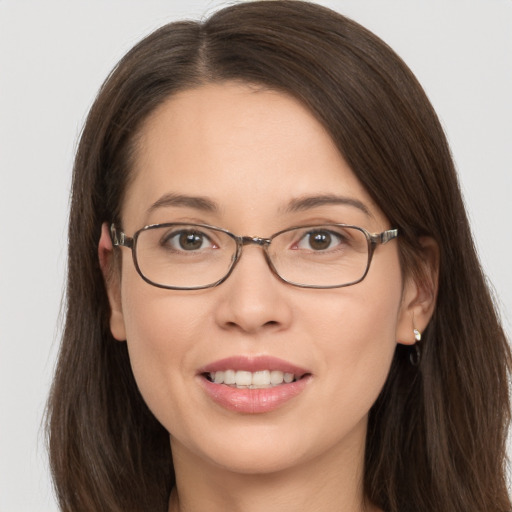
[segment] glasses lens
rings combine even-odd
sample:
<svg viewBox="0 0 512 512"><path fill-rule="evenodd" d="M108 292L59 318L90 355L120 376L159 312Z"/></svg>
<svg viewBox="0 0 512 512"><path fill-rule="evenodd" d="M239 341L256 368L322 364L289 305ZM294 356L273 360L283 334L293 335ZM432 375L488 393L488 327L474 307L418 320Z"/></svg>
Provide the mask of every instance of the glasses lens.
<svg viewBox="0 0 512 512"><path fill-rule="evenodd" d="M290 229L275 236L269 247L268 254L277 273L285 280L293 284L309 286L332 287L347 285L359 281L364 277L368 265L369 245L367 237L364 231L356 227L349 227L341 225L322 225Z"/></svg>
<svg viewBox="0 0 512 512"><path fill-rule="evenodd" d="M144 277L154 284L165 287L176 288L193 288L204 287L214 284L226 276L229 271L236 252L236 242L231 236L221 230L201 225L175 224L151 226L139 232L135 246L135 256L139 270Z"/></svg>

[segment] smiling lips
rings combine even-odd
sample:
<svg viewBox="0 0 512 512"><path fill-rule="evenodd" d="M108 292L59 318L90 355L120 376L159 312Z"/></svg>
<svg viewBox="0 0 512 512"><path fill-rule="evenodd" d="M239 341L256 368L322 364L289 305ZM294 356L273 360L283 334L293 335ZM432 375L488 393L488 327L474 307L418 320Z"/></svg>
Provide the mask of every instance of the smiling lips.
<svg viewBox="0 0 512 512"><path fill-rule="evenodd" d="M311 379L311 373L303 369L279 359L271 357L250 358L246 357L234 357L215 362L201 369L198 376L205 392L216 403L227 409L242 413L260 413L269 412L278 408L303 391Z"/></svg>

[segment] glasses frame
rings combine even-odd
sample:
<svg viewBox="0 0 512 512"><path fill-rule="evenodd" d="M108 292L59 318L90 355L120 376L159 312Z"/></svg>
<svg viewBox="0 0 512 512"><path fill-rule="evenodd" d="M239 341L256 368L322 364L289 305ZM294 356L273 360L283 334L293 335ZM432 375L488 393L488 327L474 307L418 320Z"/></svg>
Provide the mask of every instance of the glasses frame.
<svg viewBox="0 0 512 512"><path fill-rule="evenodd" d="M368 273L375 249L379 245L383 245L398 237L398 229L394 228L378 233L371 233L362 227L340 223L300 225L284 229L275 233L268 238L236 235L225 229L213 225L190 223L173 223L149 224L136 231L132 237L127 236L124 232L120 230L112 223L110 227L110 235L114 247L125 247L130 249L132 253L132 258L135 268L142 279L149 284L159 288L175 290L196 290L216 287L226 281L233 271L242 255L243 247L247 245L256 245L262 247L265 259L271 271L280 281L300 288L327 289L340 288L354 285L362 281ZM140 234L146 231L164 227L182 226L184 225L208 229L224 233L234 240L236 244L236 251L228 271L222 278L211 284L192 287L184 287L164 285L155 282L146 277L141 270L138 263L136 254L137 242ZM320 227L334 227L353 228L364 234L368 245L368 258L366 268L361 278L345 284L337 285L308 285L287 280L279 274L271 260L268 249L274 238L286 232L299 228Z"/></svg>

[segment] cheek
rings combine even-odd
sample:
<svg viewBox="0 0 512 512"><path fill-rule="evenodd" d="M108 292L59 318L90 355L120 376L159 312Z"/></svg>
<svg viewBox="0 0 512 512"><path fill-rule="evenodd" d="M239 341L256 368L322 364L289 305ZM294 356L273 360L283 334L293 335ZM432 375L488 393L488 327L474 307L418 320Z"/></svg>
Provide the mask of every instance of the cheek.
<svg viewBox="0 0 512 512"><path fill-rule="evenodd" d="M316 336L311 338L315 340L317 351L322 354L320 374L325 374L330 402L340 404L339 412L342 416L348 414L354 417L363 417L375 402L386 380L396 346L396 328L401 305L401 280L399 272L379 280L369 279L352 287L339 291L337 299L323 301L323 308L319 305L308 313L317 317Z"/></svg>
<svg viewBox="0 0 512 512"><path fill-rule="evenodd" d="M168 290L160 290L145 283L137 276L138 281L126 279L124 288L125 292L122 297L128 349L133 373L140 391L150 409L165 426L169 424L168 414L172 414L173 404L186 394L186 380L190 375L190 364L195 348L195 341L199 337L199 330L204 327L198 324L197 305L189 298L172 300Z"/></svg>
<svg viewBox="0 0 512 512"><path fill-rule="evenodd" d="M337 305L333 305L323 310L321 323L317 324L317 344L322 344L321 350L325 355L326 364L330 361L336 361L346 372L353 376L369 377L373 380L372 372L386 373L396 345L395 337L397 312L399 300L395 301L390 300L385 302L369 299L359 300L353 299L339 301ZM332 364L329 371L335 371Z"/></svg>

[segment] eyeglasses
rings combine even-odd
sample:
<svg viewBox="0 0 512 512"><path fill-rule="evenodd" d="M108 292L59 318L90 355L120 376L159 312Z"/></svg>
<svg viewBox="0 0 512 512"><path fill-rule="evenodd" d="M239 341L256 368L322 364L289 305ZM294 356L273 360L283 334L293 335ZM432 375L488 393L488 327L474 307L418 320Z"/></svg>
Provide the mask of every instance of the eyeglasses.
<svg viewBox="0 0 512 512"><path fill-rule="evenodd" d="M244 246L254 244L262 247L269 268L281 280L297 287L328 289L348 286L361 282L367 274L377 244L384 244L398 236L398 229L392 229L374 235L360 227L342 224L326 224L294 227L277 232L268 238L239 236L219 227L200 224L167 223L146 226L136 232L131 238L111 224L112 245L130 248L136 270L145 281L156 287L179 290L194 290L218 286L227 279L240 259Z"/></svg>

